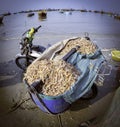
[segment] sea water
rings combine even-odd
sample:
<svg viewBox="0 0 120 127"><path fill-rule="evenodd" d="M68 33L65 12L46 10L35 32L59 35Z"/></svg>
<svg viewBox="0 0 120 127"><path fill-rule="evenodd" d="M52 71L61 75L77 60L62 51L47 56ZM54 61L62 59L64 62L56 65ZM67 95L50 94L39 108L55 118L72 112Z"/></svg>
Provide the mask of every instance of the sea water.
<svg viewBox="0 0 120 127"><path fill-rule="evenodd" d="M46 18L41 18L39 17L37 12L35 12L35 15L31 17L27 17L27 13L23 13L13 14L9 16L4 17L2 26L1 24L0 27L0 62L8 61L14 59L16 55L20 52L19 45L19 43L23 33L27 30L33 27L36 27L40 25L42 26L35 35L33 42L35 44L39 44L46 47L49 44L53 45L54 44L65 39L67 39L73 37L79 37L77 36L83 37L85 36L85 32L89 33L89 36L93 42L97 44L100 48L120 48L120 20L116 20L112 17L109 16L105 14L98 14L91 12L86 12L74 11L71 13L61 13L58 11L50 11L52 12L47 12L47 14Z"/></svg>

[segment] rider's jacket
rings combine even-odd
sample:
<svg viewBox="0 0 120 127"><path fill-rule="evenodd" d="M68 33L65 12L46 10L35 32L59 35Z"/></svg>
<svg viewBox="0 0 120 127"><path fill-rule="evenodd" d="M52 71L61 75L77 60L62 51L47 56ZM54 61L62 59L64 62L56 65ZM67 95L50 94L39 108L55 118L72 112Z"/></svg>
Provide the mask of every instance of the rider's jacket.
<svg viewBox="0 0 120 127"><path fill-rule="evenodd" d="M26 37L29 39L29 43L31 43L34 37L35 31L35 30L36 29L32 28L26 33Z"/></svg>

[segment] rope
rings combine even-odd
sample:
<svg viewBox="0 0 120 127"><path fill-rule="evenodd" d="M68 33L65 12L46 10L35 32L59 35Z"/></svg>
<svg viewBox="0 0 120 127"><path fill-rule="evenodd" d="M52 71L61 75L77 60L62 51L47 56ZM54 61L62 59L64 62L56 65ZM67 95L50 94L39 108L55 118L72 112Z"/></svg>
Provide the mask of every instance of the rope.
<svg viewBox="0 0 120 127"><path fill-rule="evenodd" d="M24 97L22 99L14 104L13 104L13 106L10 107L10 109L4 113L0 115L0 117L2 117L6 115L11 113L17 110L19 108L24 110L28 108L24 108L20 106L26 102L32 99L29 97L29 98L26 98ZM33 108L31 108L32 110ZM26 93L26 94L28 94ZM25 96L26 96L26 95ZM20 108L21 107L21 108ZM36 108L36 107L35 107Z"/></svg>
<svg viewBox="0 0 120 127"><path fill-rule="evenodd" d="M60 127L64 127L63 126L60 114L59 115L58 113L57 118L59 122Z"/></svg>
<svg viewBox="0 0 120 127"><path fill-rule="evenodd" d="M0 38L0 40L6 40L4 41L11 40L19 40L21 38L16 38L12 37L10 38Z"/></svg>

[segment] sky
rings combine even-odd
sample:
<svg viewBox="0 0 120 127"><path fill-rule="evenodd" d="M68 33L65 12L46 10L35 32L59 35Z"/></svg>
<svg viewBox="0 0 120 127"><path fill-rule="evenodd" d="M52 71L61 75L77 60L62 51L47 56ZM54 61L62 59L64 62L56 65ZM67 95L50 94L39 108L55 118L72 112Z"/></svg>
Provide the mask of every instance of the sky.
<svg viewBox="0 0 120 127"><path fill-rule="evenodd" d="M120 13L120 0L0 0L0 13L5 12L16 12L26 10L34 9L38 9L55 8L60 8L58 9L67 8L80 9L95 10L99 10L110 11Z"/></svg>

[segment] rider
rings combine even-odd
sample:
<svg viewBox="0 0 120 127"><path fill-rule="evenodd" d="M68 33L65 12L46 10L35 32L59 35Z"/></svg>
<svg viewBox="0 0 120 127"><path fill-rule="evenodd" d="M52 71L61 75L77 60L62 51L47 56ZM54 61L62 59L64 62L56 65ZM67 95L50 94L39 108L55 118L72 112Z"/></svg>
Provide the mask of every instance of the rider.
<svg viewBox="0 0 120 127"><path fill-rule="evenodd" d="M30 52L31 54L31 48L33 44L32 45L33 38L34 40L34 35L38 30L41 26L40 26L36 28L34 28L34 27L28 30L24 33L23 33L22 37L23 35L22 42L20 44L22 45L22 49L24 50L24 47L25 49L28 44L28 47L30 49L28 49ZM23 51L23 52L24 52L25 51Z"/></svg>
<svg viewBox="0 0 120 127"><path fill-rule="evenodd" d="M28 42L30 46L31 47L32 47L32 43L34 36L34 34L38 31L34 28L31 28L31 29L27 31L26 38L28 38Z"/></svg>

